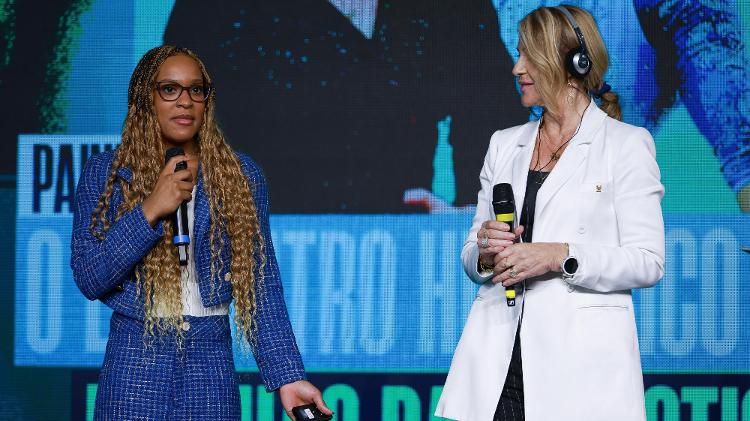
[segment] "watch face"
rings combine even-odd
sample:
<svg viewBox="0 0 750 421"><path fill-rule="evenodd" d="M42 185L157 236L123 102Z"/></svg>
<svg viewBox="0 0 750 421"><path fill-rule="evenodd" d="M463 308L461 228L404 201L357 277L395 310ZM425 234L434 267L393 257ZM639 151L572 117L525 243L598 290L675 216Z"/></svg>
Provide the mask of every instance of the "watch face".
<svg viewBox="0 0 750 421"><path fill-rule="evenodd" d="M574 257L568 257L564 262L563 266L564 272L568 273L569 274L574 274L577 270L578 266L578 262L576 258Z"/></svg>

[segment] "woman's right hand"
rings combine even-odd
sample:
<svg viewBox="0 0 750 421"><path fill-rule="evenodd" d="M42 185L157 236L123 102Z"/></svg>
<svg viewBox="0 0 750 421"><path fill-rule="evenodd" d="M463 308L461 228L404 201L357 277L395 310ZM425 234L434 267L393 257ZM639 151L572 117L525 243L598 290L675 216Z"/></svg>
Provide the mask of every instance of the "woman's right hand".
<svg viewBox="0 0 750 421"><path fill-rule="evenodd" d="M512 244L517 237L523 232L523 227L519 226L514 233L510 231L510 227L507 223L489 220L482 223L481 227L477 232L477 245L479 249L479 258L484 266L496 266L499 262L495 262L496 255L508 246Z"/></svg>
<svg viewBox="0 0 750 421"><path fill-rule="evenodd" d="M144 201L142 207L144 215L151 226L155 226L156 222L174 212L183 201L188 201L192 199L192 191L194 184L193 169L197 167L197 163L195 159L191 159L185 155L177 155L168 160L161 172L158 180L151 193ZM173 172L176 166L180 161L186 161L188 164L188 169Z"/></svg>

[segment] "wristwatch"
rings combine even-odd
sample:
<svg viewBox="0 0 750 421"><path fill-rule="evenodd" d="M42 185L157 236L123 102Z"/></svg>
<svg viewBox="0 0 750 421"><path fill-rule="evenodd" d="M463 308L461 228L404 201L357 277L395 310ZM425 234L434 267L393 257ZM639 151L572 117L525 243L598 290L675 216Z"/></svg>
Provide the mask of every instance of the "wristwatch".
<svg viewBox="0 0 750 421"><path fill-rule="evenodd" d="M562 277L565 282L569 282L574 277L579 265L578 261L571 249L569 243L563 243L567 251L567 256L561 261L560 265L560 269L562 273Z"/></svg>
<svg viewBox="0 0 750 421"><path fill-rule="evenodd" d="M563 259L560 266L563 280L567 281L571 280L574 276L578 268L579 263L576 257L571 255L569 255Z"/></svg>

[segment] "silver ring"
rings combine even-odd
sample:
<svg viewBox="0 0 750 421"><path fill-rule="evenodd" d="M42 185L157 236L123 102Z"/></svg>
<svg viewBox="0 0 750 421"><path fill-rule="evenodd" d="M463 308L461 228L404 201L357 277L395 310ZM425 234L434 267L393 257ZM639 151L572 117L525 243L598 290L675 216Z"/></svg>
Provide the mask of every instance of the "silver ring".
<svg viewBox="0 0 750 421"><path fill-rule="evenodd" d="M509 274L510 277L512 278L516 278L517 276L517 271L516 273L515 269L510 269Z"/></svg>
<svg viewBox="0 0 750 421"><path fill-rule="evenodd" d="M480 243L480 247L483 248L488 248L489 246L489 239L485 232L485 236L481 238Z"/></svg>

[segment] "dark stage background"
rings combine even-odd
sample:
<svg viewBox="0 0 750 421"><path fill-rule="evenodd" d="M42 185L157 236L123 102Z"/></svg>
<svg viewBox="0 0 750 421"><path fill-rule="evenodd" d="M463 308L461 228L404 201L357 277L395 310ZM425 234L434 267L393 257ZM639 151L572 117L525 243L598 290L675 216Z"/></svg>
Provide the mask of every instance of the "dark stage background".
<svg viewBox="0 0 750 421"><path fill-rule="evenodd" d="M108 328L109 309L86 300L74 286L68 263L74 187L84 162L92 153L116 146L125 112L127 86L132 69L145 51L164 42L187 46L203 57L216 84L219 118L232 146L252 155L264 169L270 182L272 228L290 312L307 368L341 420L430 420L476 287L462 273L458 255L472 216L480 168L492 131L535 118L520 105L510 69L516 58L516 23L532 9L548 2L451 0L165 1L64 0L52 2L0 0L0 237L7 239L0 251L0 329L0 419L29 420L90 419ZM750 4L742 0L572 1L595 13L612 58L607 80L621 96L625 121L647 127L654 136L666 194L663 203L667 233L667 275L657 287L634 293L645 380L648 420L750 420L749 255L740 249L750 245L750 219L741 211L738 192L750 192L750 73ZM284 416L277 399L262 390L252 357L238 349L244 420L281 420Z"/></svg>

